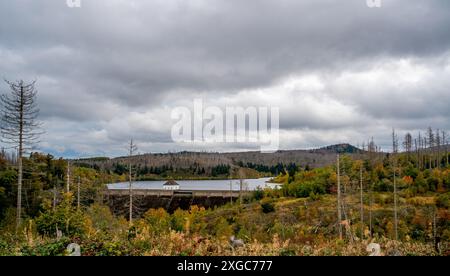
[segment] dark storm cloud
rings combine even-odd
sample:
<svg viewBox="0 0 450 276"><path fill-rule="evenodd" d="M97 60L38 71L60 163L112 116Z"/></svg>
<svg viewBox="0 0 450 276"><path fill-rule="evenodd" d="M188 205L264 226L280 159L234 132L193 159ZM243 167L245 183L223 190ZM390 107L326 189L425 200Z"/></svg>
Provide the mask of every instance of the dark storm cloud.
<svg viewBox="0 0 450 276"><path fill-rule="evenodd" d="M105 130L104 143L114 144L124 136L111 125L119 119L127 125L132 112L150 113L153 118L164 120L168 114L154 111L163 106L177 105L177 99L190 98L200 92L207 101L240 95L242 105L255 104L259 100L254 97L241 97L245 92L261 89L273 94L274 101L279 104L282 118L281 127L287 130L341 130L350 127L360 129L369 121L375 124L394 123L410 125L408 119L440 124L448 114L449 59L450 41L450 3L442 0L426 1L383 1L380 9L368 9L365 0L335 1L225 1L162 1L82 0L82 8L68 8L64 1L7 0L0 3L0 76L10 79L38 79L43 120L58 119L56 124L72 121L83 131ZM314 74L324 86L316 91L307 86L287 92L281 87L270 91L286 78ZM167 141L167 128L146 129L145 135L159 141ZM403 74L419 75L420 79L415 84L408 79L389 82L389 71L396 71L399 76ZM366 77L358 73L375 74L380 67L383 71L376 82L365 86ZM402 59L411 61L405 68L395 62ZM306 103L299 103L303 110L290 102L292 98ZM291 98L277 99L281 94ZM440 101L432 101L433 97L440 97ZM7 88L0 85L2 92ZM385 66L391 62L393 67Z"/></svg>

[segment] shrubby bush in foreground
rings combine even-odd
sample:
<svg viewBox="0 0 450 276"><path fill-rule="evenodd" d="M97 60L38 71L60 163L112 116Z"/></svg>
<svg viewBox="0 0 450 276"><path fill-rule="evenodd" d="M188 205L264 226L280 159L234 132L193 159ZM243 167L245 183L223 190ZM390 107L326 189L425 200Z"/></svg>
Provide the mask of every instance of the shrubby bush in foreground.
<svg viewBox="0 0 450 276"><path fill-rule="evenodd" d="M359 224L351 226L354 233L353 241L347 237L343 240L336 240L334 200L332 196L323 196L319 201L308 198L282 198L275 200L266 198L243 205L229 205L213 210L207 210L193 206L189 211L179 210L170 215L163 209L151 209L140 219L136 219L130 228L126 219L114 217L106 206L95 204L78 212L72 202L71 195L67 194L64 200L54 210L52 206L45 206L42 213L35 219L28 219L17 235L3 233L0 237L0 255L66 255L65 249L69 243L75 242L81 246L82 255L93 256L148 255L180 255L184 256L203 255L367 255L366 247L369 242L377 242L381 244L383 254L388 255L395 249L403 255L434 255L438 254L433 245L433 229L430 225L431 218L428 213L428 205L408 205L410 215L403 217L399 226L401 242L396 243L388 238L392 236L391 210L379 207L373 212L374 224L374 235L371 239L366 232L364 240L360 240ZM442 240L449 239L448 210L440 209L438 216L438 233ZM244 240L244 247L232 248L228 240L231 235ZM442 243L442 254L448 254L446 243ZM61 238L56 236L56 226L63 234ZM273 207L262 207L267 204Z"/></svg>

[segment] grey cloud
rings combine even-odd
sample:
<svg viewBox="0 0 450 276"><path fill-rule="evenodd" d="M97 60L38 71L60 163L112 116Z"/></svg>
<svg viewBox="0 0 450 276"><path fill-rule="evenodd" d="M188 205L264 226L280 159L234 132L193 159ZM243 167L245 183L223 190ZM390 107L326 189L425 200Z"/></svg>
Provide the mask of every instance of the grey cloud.
<svg viewBox="0 0 450 276"><path fill-rule="evenodd" d="M325 86L309 111L298 110L289 97L280 101L281 127L287 131L321 131L325 134L331 131L345 133L350 126L358 129L342 138L366 134L365 125L395 125L407 129L418 129L420 123L448 128L449 107L448 55L450 48L450 4L444 0L384 1L381 9L369 9L363 0L337 1L328 0L292 1L261 1L257 2L217 0L209 1L83 1L81 9L70 9L61 1L6 0L0 3L0 76L10 79L38 79L39 99L43 120L73 123L73 128L88 135L94 130L105 131L105 145L112 148L129 135L111 126L119 117L128 118L131 112L149 112L165 105L171 106L202 93L203 97L213 101L222 97L236 97L256 89L269 89L288 76L317 75L322 79ZM369 72L384 62L410 59L432 70L422 83L399 86L400 80L366 86L349 77L344 85L337 82L344 73ZM142 129L141 140L147 142L151 140L158 149L168 149L177 145L171 145L167 130L152 126ZM53 142L59 145L72 143L68 130L55 128L54 136L65 137ZM306 89L290 93L300 101L299 94L312 95L319 92ZM241 105L251 105L259 102L254 97L241 100ZM321 139L319 134L311 134L318 143L328 143L333 138ZM338 106L335 116L324 109ZM311 143L303 140L298 142L298 146ZM155 118L168 116L152 113ZM0 84L1 92L7 88ZM84 144L96 144L85 140ZM323 97L330 101L329 107Z"/></svg>

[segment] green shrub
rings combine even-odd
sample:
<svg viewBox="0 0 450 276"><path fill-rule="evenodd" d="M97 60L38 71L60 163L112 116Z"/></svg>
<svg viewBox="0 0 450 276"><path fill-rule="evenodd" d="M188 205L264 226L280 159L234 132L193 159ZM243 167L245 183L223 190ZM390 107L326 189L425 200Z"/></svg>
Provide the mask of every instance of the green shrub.
<svg viewBox="0 0 450 276"><path fill-rule="evenodd" d="M53 240L40 244L33 246L25 245L25 246L21 248L21 254L27 256L62 256L66 255L66 248L70 241L68 238L63 238L59 240Z"/></svg>
<svg viewBox="0 0 450 276"><path fill-rule="evenodd" d="M416 179L419 173L419 170L413 166L411 165L409 165L404 171L404 175L407 176L409 176L413 178L414 179Z"/></svg>
<svg viewBox="0 0 450 276"><path fill-rule="evenodd" d="M86 209L85 214L87 218L95 229L100 231L104 233L115 233L126 230L127 224L124 225L120 223L120 221L114 217L110 210L108 206L101 205L101 204L96 203L91 205Z"/></svg>
<svg viewBox="0 0 450 276"><path fill-rule="evenodd" d="M426 181L427 175L429 178L429 172L427 171L425 171L425 173L420 172L417 177L414 181L413 186L413 190L417 193L424 193L428 191L429 190L429 186L427 180Z"/></svg>
<svg viewBox="0 0 450 276"><path fill-rule="evenodd" d="M439 184L439 179L438 179L434 177L431 177L427 179L427 186L429 190L434 192L435 191L436 191Z"/></svg>
<svg viewBox="0 0 450 276"><path fill-rule="evenodd" d="M0 256L7 256L12 254L11 249L9 243L3 240L0 240Z"/></svg>
<svg viewBox="0 0 450 276"><path fill-rule="evenodd" d="M447 194L442 194L438 196L436 202L437 206L445 208L450 208L450 193L445 193Z"/></svg>
<svg viewBox="0 0 450 276"><path fill-rule="evenodd" d="M275 207L273 203L271 202L264 202L262 203L261 204L262 210L264 214L270 213L275 211Z"/></svg>
<svg viewBox="0 0 450 276"><path fill-rule="evenodd" d="M158 208L160 209L151 209L144 214L144 217L146 221L151 228L152 231L156 234L166 233L166 232L170 231L171 225L171 219L170 214L169 214L162 208ZM183 221L181 218L178 223L177 221L176 224L176 229L180 231L183 229Z"/></svg>
<svg viewBox="0 0 450 276"><path fill-rule="evenodd" d="M287 249L282 249L280 252L280 256L296 256L296 253L294 249L293 249L285 248Z"/></svg>
<svg viewBox="0 0 450 276"><path fill-rule="evenodd" d="M373 188L375 190L373 191L384 192L392 192L393 190L393 184L389 179L385 178L375 184Z"/></svg>
<svg viewBox="0 0 450 276"><path fill-rule="evenodd" d="M72 198L71 194L66 194L62 202L57 206L55 210L52 209L51 205L47 202L44 207L44 212L41 212L39 216L35 220L38 232L45 235L54 236L56 235L56 229L61 230L65 236L74 237L74 236L78 237L82 235L85 231L85 219L82 212L77 210L72 204Z"/></svg>
<svg viewBox="0 0 450 276"><path fill-rule="evenodd" d="M321 183L319 183L316 181L306 181L298 183L293 183L286 185L283 187L285 195L287 196L291 196L299 198L304 198L308 197L312 194L318 195L323 194L325 194L326 191L325 184Z"/></svg>
<svg viewBox="0 0 450 276"><path fill-rule="evenodd" d="M233 233L233 229L232 225L229 224L226 218L222 217L221 217L215 222L214 229L214 235L219 238L226 237L226 238L230 237Z"/></svg>
<svg viewBox="0 0 450 276"><path fill-rule="evenodd" d="M447 173L443 180L444 187L447 189L450 189L450 171L447 171Z"/></svg>
<svg viewBox="0 0 450 276"><path fill-rule="evenodd" d="M257 188L253 193L253 199L256 200L260 200L264 198L264 190L260 189L262 188Z"/></svg>
<svg viewBox="0 0 450 276"><path fill-rule="evenodd" d="M321 198L320 194L317 194L313 192L311 192L309 196L310 199L314 201L320 200Z"/></svg>
<svg viewBox="0 0 450 276"><path fill-rule="evenodd" d="M178 209L172 214L171 219L171 228L176 231L181 232L185 230L186 225L189 215L189 214L187 211L179 209Z"/></svg>
<svg viewBox="0 0 450 276"><path fill-rule="evenodd" d="M129 250L126 245L121 243L122 242L114 241L110 241L103 243L102 246L96 255L99 256L124 256L129 255Z"/></svg>

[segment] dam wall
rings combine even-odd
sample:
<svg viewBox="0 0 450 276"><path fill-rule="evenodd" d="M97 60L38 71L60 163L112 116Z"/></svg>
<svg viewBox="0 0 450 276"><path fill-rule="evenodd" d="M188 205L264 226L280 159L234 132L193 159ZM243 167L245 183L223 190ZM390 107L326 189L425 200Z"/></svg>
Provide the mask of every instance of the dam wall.
<svg viewBox="0 0 450 276"><path fill-rule="evenodd" d="M189 210L190 206L195 205L206 208L213 208L232 202L236 202L242 196L243 198L250 196L252 192L248 191L229 191L207 190L197 190L193 191L187 190L163 190L137 189L133 191L133 217L141 217L147 210L152 209L163 208L171 214L178 209ZM110 189L104 192L104 201L115 215L122 215L128 218L129 206L129 191L125 189Z"/></svg>

